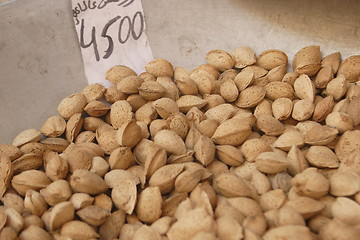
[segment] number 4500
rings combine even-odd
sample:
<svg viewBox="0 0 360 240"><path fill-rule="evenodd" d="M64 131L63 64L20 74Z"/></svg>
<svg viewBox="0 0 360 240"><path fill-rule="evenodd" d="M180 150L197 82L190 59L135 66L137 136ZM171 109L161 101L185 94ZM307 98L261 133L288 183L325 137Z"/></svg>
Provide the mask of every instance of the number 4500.
<svg viewBox="0 0 360 240"><path fill-rule="evenodd" d="M106 59L110 57L113 51L114 47L114 42L111 36L107 34L109 27L120 19L119 27L118 32L118 41L122 44L126 43L131 36L134 40L140 39L144 29L144 18L142 12L138 11L133 15L132 19L128 16L123 17L117 16L108 21L104 26L101 33L101 37L107 38L108 42L108 47L105 51L105 55L102 58ZM87 48L93 45L96 61L100 60L99 52L97 44L96 35L96 30L95 26L92 27L91 34L91 41L87 44L84 43L84 19L81 20L80 37L80 46L83 48ZM139 20L139 29L135 30L135 24ZM128 29L125 33L123 29L128 24Z"/></svg>

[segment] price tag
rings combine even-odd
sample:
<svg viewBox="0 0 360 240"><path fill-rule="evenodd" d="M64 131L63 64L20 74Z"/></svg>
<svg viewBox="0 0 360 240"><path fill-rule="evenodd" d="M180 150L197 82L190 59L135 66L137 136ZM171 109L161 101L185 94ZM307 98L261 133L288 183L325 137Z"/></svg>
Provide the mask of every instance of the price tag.
<svg viewBox="0 0 360 240"><path fill-rule="evenodd" d="M84 64L85 71L89 84L96 83L100 83L107 87L113 85L105 79L105 74L107 70L116 65L124 65L130 67L139 74L144 71L145 64L153 59L152 52L145 31L146 27L141 0L72 0L73 16L81 50Z"/></svg>

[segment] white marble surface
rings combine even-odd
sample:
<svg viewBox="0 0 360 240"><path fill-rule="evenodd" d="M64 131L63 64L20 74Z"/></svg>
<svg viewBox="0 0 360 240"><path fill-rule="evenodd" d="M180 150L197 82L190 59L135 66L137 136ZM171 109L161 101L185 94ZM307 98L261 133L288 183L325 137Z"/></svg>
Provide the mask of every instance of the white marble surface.
<svg viewBox="0 0 360 240"><path fill-rule="evenodd" d="M292 0L225 0L221 1L211 0L142 0L146 19L148 37L155 57L163 57L172 62L174 66L194 67L205 62L204 55L211 49L223 49L229 51L242 45L250 45L257 53L270 48L278 48L288 53L290 59L301 48L307 45L319 44L324 55L336 51L341 51L343 58L360 52L360 2L356 0ZM73 92L80 91L86 84L80 52L72 21L70 0L17 0L0 6L0 143L11 143L12 139L21 131L28 128L39 128L46 118L56 113L56 107L60 100Z"/></svg>

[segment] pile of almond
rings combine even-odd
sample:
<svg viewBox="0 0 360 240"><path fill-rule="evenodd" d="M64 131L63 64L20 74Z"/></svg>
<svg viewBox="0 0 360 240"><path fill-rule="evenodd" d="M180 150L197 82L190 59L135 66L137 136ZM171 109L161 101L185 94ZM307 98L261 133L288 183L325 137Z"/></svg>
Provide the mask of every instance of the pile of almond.
<svg viewBox="0 0 360 240"><path fill-rule="evenodd" d="M147 64L145 72L138 75L127 66L115 66L106 73L106 78L115 85L106 89L101 84L93 84L61 101L58 107L59 115L48 118L39 130L31 128L20 133L11 144L0 144L0 239L48 240L83 240L87 239L118 240L277 240L281 239L302 240L360 240L360 55L352 56L342 61L338 51L323 58L319 46L309 46L298 51L292 64L293 72L288 72L288 56L280 50L267 50L258 55L249 47L240 47L231 53L221 50L210 51L206 56L206 63L190 71L181 67L174 68L168 61L159 58Z"/></svg>

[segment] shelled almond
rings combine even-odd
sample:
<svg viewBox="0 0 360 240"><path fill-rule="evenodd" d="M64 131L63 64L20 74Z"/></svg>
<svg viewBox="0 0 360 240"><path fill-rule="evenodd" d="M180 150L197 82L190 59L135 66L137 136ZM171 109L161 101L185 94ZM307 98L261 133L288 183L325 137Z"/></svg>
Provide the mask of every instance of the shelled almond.
<svg viewBox="0 0 360 240"><path fill-rule="evenodd" d="M234 239L315 239L360 239L360 59L358 54L342 61L339 51L323 57L319 46L307 46L296 53L292 65L294 72L287 72L288 57L283 51L275 49L265 51L257 55L249 46L242 46L232 52L213 50L206 55L206 63L192 70L176 67L163 58L156 59L145 66L146 72L137 75L131 68L119 65L109 69L105 77L115 85L107 89L99 84L92 84L62 100L58 107L59 115L50 116L39 129L29 129L20 133L11 144L0 144L0 239L94 239L167 239L171 240Z"/></svg>

